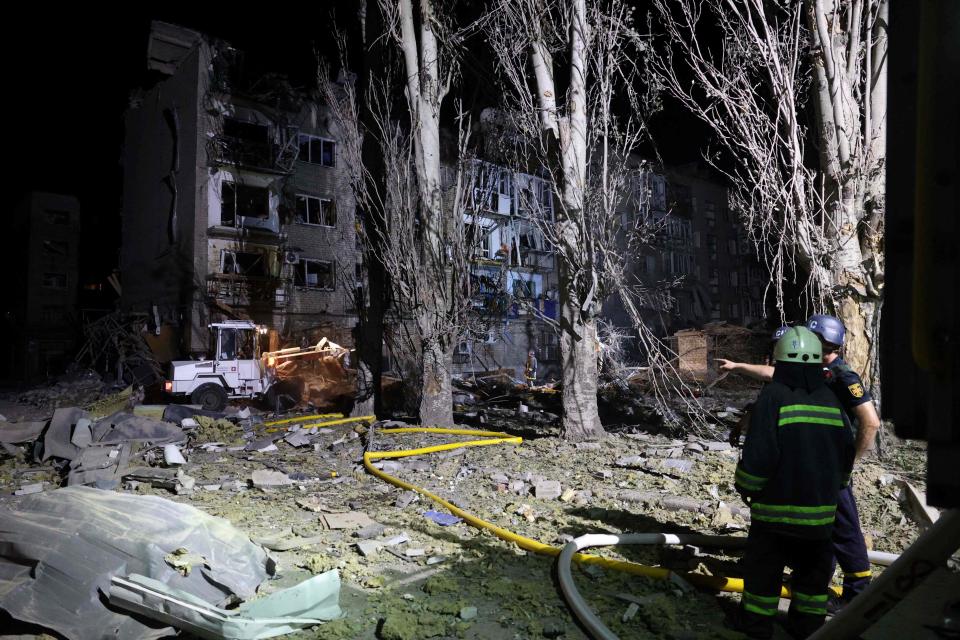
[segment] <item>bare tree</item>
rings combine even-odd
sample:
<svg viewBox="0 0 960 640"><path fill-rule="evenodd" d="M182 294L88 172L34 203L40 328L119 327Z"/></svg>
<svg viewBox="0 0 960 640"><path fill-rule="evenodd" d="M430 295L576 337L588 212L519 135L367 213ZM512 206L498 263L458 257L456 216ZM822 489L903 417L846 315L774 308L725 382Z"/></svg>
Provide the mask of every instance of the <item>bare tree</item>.
<svg viewBox="0 0 960 640"><path fill-rule="evenodd" d="M604 434L597 410L598 361L602 345L597 334L597 318L604 300L614 292L622 298L655 373L657 396L664 407L668 387L682 384L676 376L664 376L673 369L659 341L640 319L639 302L650 293L626 268L634 242L622 242L623 234L644 235L643 225L628 230L621 227L619 211L635 173L629 158L645 134L637 90L642 43L634 28L631 10L618 0L501 0L490 10L488 33L506 91L505 106L517 138L517 163L543 168L558 194L554 219L537 215L541 229L555 251L558 263L563 407L562 435L571 439L593 438Z"/></svg>
<svg viewBox="0 0 960 640"><path fill-rule="evenodd" d="M883 228L885 175L886 73L888 0L806 0L802 3L753 0L654 0L651 30L658 33L650 60L656 83L710 127L731 168L726 170L732 184L731 207L740 213L772 275L771 286L780 314L784 315L784 283L798 278L805 284L805 304L812 310L834 310L848 330L846 353L853 366L879 390L878 343L883 281ZM728 165L710 151L706 158L722 170ZM720 37L703 35L718 27Z"/></svg>
<svg viewBox="0 0 960 640"><path fill-rule="evenodd" d="M402 60L400 76L386 72L381 79L370 78L364 99L371 115L362 123L358 115L357 98L351 86L338 88L321 74L321 87L347 139L342 156L348 164L359 203L366 215L379 217L376 223L359 230L390 277L390 286L395 308L394 316L408 353L415 353L421 375L419 415L423 425L449 425L453 423L451 375L452 351L459 340L473 329L469 267L475 249L477 228L467 223L468 197L474 163L467 153L470 126L464 115L457 116L457 132L452 161L446 170L441 167L440 108L456 77L455 47L459 37L430 0L380 1L387 36L396 46ZM372 138L380 151L385 179L381 184L372 179L362 160L363 138ZM402 77L407 109L402 113L393 107L394 77Z"/></svg>

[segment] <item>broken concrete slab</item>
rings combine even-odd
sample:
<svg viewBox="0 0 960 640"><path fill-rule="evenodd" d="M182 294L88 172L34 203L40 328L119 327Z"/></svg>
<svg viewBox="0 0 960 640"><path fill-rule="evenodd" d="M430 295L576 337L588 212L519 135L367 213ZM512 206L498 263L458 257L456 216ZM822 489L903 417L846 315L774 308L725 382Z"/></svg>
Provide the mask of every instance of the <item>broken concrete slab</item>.
<svg viewBox="0 0 960 640"><path fill-rule="evenodd" d="M366 513L357 511L334 514L325 514L320 517L321 522L327 529L358 529L376 524Z"/></svg>
<svg viewBox="0 0 960 640"><path fill-rule="evenodd" d="M374 523L374 524L366 526L358 530L351 533L351 536L363 540L374 538L383 534L386 528L385 526L379 523Z"/></svg>
<svg viewBox="0 0 960 640"><path fill-rule="evenodd" d="M395 502L395 506L400 509L403 509L410 505L417 497L416 493L412 491L403 491L397 498Z"/></svg>
<svg viewBox="0 0 960 640"><path fill-rule="evenodd" d="M559 481L549 480L542 480L534 485L534 493L537 498L547 500L559 498L562 493L561 483Z"/></svg>
<svg viewBox="0 0 960 640"><path fill-rule="evenodd" d="M362 556L369 557L373 555L383 547L383 543L381 541L371 540L362 540L355 545Z"/></svg>
<svg viewBox="0 0 960 640"><path fill-rule="evenodd" d="M259 469L254 471L251 476L251 482L253 486L258 488L269 487L285 486L293 484L295 482L286 474L275 470Z"/></svg>
<svg viewBox="0 0 960 640"><path fill-rule="evenodd" d="M695 464L693 460L679 459L670 459L662 461L663 467L681 473L686 473L690 471Z"/></svg>
<svg viewBox="0 0 960 640"><path fill-rule="evenodd" d="M901 479L900 484L903 490L902 494L908 507L910 512L921 526L926 527L930 526L938 520L940 516L940 512L934 507L928 506L925 495L910 483Z"/></svg>
<svg viewBox="0 0 960 640"><path fill-rule="evenodd" d="M0 443L18 444L23 443L33 442L37 440L47 425L47 421L28 421L16 422L0 421Z"/></svg>

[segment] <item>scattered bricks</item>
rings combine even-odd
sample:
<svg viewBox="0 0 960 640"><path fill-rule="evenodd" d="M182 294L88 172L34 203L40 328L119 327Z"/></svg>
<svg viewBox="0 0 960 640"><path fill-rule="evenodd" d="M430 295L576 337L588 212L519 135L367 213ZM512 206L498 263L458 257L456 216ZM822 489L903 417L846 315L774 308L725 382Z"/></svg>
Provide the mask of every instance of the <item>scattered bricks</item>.
<svg viewBox="0 0 960 640"><path fill-rule="evenodd" d="M408 506L416 499L417 495L415 492L409 491L404 491L396 498L395 506L400 509L404 509Z"/></svg>
<svg viewBox="0 0 960 640"><path fill-rule="evenodd" d="M560 497L561 502L568 502L573 499L577 493L576 489L571 488L566 489Z"/></svg>
<svg viewBox="0 0 960 640"><path fill-rule="evenodd" d="M471 620L477 617L478 613L477 607L473 606L467 606L460 609L459 615L460 619L465 621L467 620Z"/></svg>
<svg viewBox="0 0 960 640"><path fill-rule="evenodd" d="M563 492L559 481L549 480L540 480L534 487L535 496L539 499L549 500L559 498Z"/></svg>
<svg viewBox="0 0 960 640"><path fill-rule="evenodd" d="M628 456L617 459L615 463L617 466L624 467L634 466L635 465L642 462L643 456L636 455L632 456Z"/></svg>
<svg viewBox="0 0 960 640"><path fill-rule="evenodd" d="M528 488L526 483L520 480L514 480L509 483L508 488L510 492L520 495L526 493Z"/></svg>
<svg viewBox="0 0 960 640"><path fill-rule="evenodd" d="M260 488L265 487L283 486L293 484L293 480L291 480L287 474L272 470L259 469L252 473L251 481L254 487Z"/></svg>
<svg viewBox="0 0 960 640"><path fill-rule="evenodd" d="M383 546L383 542L372 540L362 540L356 544L357 548L360 554L365 557L369 557L379 551Z"/></svg>
<svg viewBox="0 0 960 640"><path fill-rule="evenodd" d="M635 603L630 603L622 616L622 621L627 622L631 620L635 617L639 610L639 605Z"/></svg>
<svg viewBox="0 0 960 640"><path fill-rule="evenodd" d="M663 499L662 507L669 511L684 511L697 512L701 511L701 502L693 498L678 496L670 496Z"/></svg>
<svg viewBox="0 0 960 640"><path fill-rule="evenodd" d="M592 472L594 476L600 479L611 479L613 476L613 472L609 470L596 470Z"/></svg>
<svg viewBox="0 0 960 640"><path fill-rule="evenodd" d="M351 535L362 540L367 540L378 536L385 532L386 527L379 523L374 523L374 524L366 526L352 533Z"/></svg>
<svg viewBox="0 0 960 640"><path fill-rule="evenodd" d="M405 550L405 555L410 558L415 557L421 557L426 555L425 549L419 548L409 548Z"/></svg>

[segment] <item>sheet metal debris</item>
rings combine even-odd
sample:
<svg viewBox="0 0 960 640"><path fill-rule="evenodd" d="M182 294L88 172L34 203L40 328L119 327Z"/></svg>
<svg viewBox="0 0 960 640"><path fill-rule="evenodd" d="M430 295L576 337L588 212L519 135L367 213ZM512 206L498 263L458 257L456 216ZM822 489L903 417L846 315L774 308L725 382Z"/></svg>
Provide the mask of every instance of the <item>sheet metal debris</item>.
<svg viewBox="0 0 960 640"><path fill-rule="evenodd" d="M0 607L15 619L45 627L72 639L100 637L105 629L111 630L111 636L120 639L159 637L161 631L141 620L106 608L99 595L109 593L111 576L141 574L207 602L221 604L236 596L249 599L274 569L265 552L224 519L213 517L196 508L153 496L131 495L78 486L26 496L16 510L0 509ZM164 557L182 547L206 560L185 575L167 563Z"/></svg>

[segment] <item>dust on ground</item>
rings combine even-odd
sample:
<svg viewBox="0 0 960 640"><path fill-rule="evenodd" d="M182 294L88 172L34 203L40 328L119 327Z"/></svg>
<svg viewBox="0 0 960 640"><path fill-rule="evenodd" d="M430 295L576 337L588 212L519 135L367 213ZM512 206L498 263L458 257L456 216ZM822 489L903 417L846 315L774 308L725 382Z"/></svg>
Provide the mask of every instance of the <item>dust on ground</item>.
<svg viewBox="0 0 960 640"><path fill-rule="evenodd" d="M287 587L317 573L336 567L341 574L344 618L292 636L302 638L377 638L395 640L426 638L586 638L569 613L556 585L553 558L528 553L464 522L443 527L424 515L427 510L447 511L424 497L405 492L365 472L361 463L370 432L353 424L317 430L309 446L295 447L279 439L275 450L259 452L228 446L239 439L234 423L200 420L183 471L197 480L193 493L178 495L141 483L129 490L185 502L226 519L260 543L289 550L270 552L277 563L277 576L262 589L263 594ZM660 532L746 535L746 510L732 484L738 451L725 443L719 430L715 441L640 433L613 433L600 442L576 443L562 441L550 426L515 423L525 442L454 450L396 460L384 469L392 475L437 494L497 526L558 547L582 533ZM611 630L624 638L739 638L721 625L724 612L736 604L737 596L705 592L597 567L574 566L574 577L581 593ZM898 500L900 478L922 489L923 449L919 443L897 443L882 463L874 458L860 463L853 477L863 528L878 551L900 552L918 535L918 526ZM596 551L606 557L704 574L738 576L737 557L703 547L615 547ZM0 490L6 503L23 483L43 480L55 487L59 477L51 467L37 465L21 456L0 461ZM331 528L327 516L361 511L385 528L370 538L382 542L401 535L408 540L362 555L355 528ZM388 434L375 432L372 449L411 449L445 443L460 437L428 434ZM286 473L293 484L254 487L250 478L257 469ZM536 497L542 481L559 481L559 496ZM634 617L623 619L632 601L638 605ZM221 442L223 446L199 447L208 442Z"/></svg>

